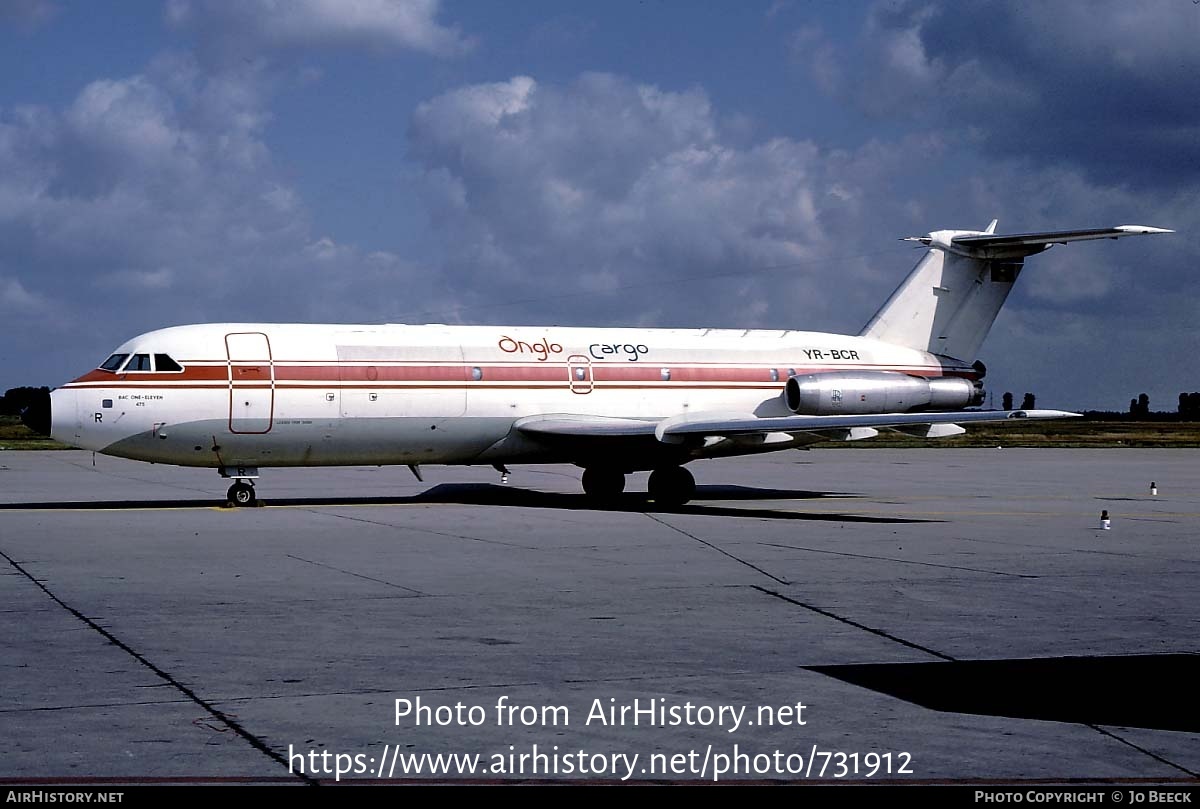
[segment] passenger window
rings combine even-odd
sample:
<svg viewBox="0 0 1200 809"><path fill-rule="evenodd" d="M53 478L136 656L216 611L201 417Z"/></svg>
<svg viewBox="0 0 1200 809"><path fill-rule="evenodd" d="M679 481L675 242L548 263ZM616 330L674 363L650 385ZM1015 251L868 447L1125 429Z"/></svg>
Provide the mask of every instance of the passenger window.
<svg viewBox="0 0 1200 809"><path fill-rule="evenodd" d="M125 372L148 372L152 370L149 354L135 354L130 360L125 368Z"/></svg>
<svg viewBox="0 0 1200 809"><path fill-rule="evenodd" d="M116 372L129 355L127 354L112 354L105 362L101 364L100 369L112 372Z"/></svg>
<svg viewBox="0 0 1200 809"><path fill-rule="evenodd" d="M169 355L163 354L155 354L154 357L155 370L159 372L178 372L183 370L181 366L172 359Z"/></svg>

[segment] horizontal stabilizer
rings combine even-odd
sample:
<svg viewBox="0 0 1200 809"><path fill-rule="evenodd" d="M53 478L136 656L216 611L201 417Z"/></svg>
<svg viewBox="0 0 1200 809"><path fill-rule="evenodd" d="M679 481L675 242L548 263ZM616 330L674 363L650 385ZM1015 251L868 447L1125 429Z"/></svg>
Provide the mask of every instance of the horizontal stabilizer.
<svg viewBox="0 0 1200 809"><path fill-rule="evenodd" d="M951 252L977 259L1002 258L1017 259L1040 252L1055 244L1064 244L1072 242L1101 239L1116 239L1129 236L1173 233L1173 230L1142 225L1119 225L1111 228L1066 230L1015 234L962 233L951 237L948 244L939 244L938 233L917 240L924 243L943 247Z"/></svg>
<svg viewBox="0 0 1200 809"><path fill-rule="evenodd" d="M991 234L953 237L952 244L975 248L981 248L1003 246L1036 246L1106 238L1116 239L1125 236L1173 233L1173 230L1141 225L1121 225L1109 228L1069 230L1000 235Z"/></svg>

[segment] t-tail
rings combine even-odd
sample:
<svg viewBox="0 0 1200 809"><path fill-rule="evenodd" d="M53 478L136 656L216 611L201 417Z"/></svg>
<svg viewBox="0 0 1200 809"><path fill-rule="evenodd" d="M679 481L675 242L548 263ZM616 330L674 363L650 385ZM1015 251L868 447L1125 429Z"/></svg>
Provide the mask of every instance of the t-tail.
<svg viewBox="0 0 1200 809"><path fill-rule="evenodd" d="M1121 225L1111 228L996 235L996 219L983 231L945 230L907 239L930 247L920 262L861 331L862 336L969 362L975 359L993 323L1021 271L1025 257L1066 242L1174 232L1168 229L1139 225Z"/></svg>

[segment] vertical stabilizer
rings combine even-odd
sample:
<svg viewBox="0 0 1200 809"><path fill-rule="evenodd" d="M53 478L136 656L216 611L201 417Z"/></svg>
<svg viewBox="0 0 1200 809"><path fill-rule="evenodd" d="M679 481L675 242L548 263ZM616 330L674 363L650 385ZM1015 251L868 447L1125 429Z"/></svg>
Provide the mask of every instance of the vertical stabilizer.
<svg viewBox="0 0 1200 809"><path fill-rule="evenodd" d="M1073 241L1174 232L1165 229L1136 225L1123 225L1112 228L1003 235L994 235L995 219L985 231L942 231L907 239L927 245L930 249L900 286L860 332L862 336L967 361L973 361L1021 271L1025 257L1042 251L1055 244Z"/></svg>

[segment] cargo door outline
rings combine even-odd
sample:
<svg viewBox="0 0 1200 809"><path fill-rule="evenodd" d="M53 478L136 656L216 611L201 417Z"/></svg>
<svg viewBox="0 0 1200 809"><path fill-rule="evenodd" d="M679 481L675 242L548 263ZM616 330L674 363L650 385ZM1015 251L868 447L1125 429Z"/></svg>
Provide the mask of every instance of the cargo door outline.
<svg viewBox="0 0 1200 809"><path fill-rule="evenodd" d="M585 355L575 354L567 358L568 381L571 392L582 395L591 393L594 389L594 375L591 359Z"/></svg>
<svg viewBox="0 0 1200 809"><path fill-rule="evenodd" d="M227 333L225 337L228 362L229 390L229 432L237 434L266 434L272 429L275 392L274 366L269 339L265 333L259 332Z"/></svg>

